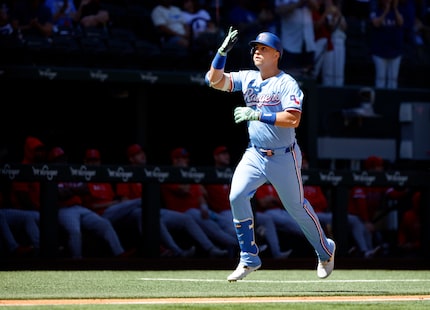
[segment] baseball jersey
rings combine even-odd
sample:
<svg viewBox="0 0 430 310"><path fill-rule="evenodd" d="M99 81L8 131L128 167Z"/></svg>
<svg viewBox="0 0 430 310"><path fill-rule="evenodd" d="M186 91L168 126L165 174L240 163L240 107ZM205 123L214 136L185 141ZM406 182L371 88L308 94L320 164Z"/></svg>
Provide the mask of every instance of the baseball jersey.
<svg viewBox="0 0 430 310"><path fill-rule="evenodd" d="M116 186L116 191L117 195L124 197L126 197L129 199L134 199L141 198L142 196L142 183L134 183L128 182L130 183L118 183Z"/></svg>
<svg viewBox="0 0 430 310"><path fill-rule="evenodd" d="M244 70L236 72L230 72L231 80L233 86L231 91L242 91L244 100L247 106L255 110L264 113L272 113L295 110L301 112L304 95L295 79L288 74L282 71L277 75L264 80L262 79L259 71L253 70ZM248 123L248 131L250 143L258 147L266 149L274 149L285 148L293 144L296 139L294 128L287 128L270 125L262 122L252 121Z"/></svg>
<svg viewBox="0 0 430 310"><path fill-rule="evenodd" d="M161 191L164 202L166 208L180 212L185 212L188 210L193 208L198 209L200 208L201 198L203 195L200 184L189 184L189 188L186 192L181 189L181 184L163 184L161 187Z"/></svg>
<svg viewBox="0 0 430 310"><path fill-rule="evenodd" d="M303 187L304 191L304 196L310 203L314 209L314 211L318 213L327 212L328 208L328 201L325 195L320 186L306 185Z"/></svg>
<svg viewBox="0 0 430 310"><path fill-rule="evenodd" d="M85 206L95 211L100 214L103 214L107 207L105 208L95 208L94 206L98 204L108 203L115 200L116 195L112 186L110 183L92 183L88 182L89 195L83 196L83 202Z"/></svg>
<svg viewBox="0 0 430 310"><path fill-rule="evenodd" d="M222 212L226 210L230 210L231 209L229 200L230 186L229 184L206 184L205 187L207 194L206 200L211 210L215 212Z"/></svg>
<svg viewBox="0 0 430 310"><path fill-rule="evenodd" d="M282 209L283 211L283 206L281 202L278 194L272 184L264 184L258 188L255 194L255 198L258 200L263 199L267 197L271 197L275 198L276 202L275 204L275 202L269 205L266 205L264 209L258 202L257 206L257 210L263 212L269 209Z"/></svg>

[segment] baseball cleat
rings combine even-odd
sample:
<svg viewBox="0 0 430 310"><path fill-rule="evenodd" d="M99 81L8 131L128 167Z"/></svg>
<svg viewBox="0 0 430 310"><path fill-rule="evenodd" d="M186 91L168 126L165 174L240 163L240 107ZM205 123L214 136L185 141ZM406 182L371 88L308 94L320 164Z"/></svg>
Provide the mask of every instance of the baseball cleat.
<svg viewBox="0 0 430 310"><path fill-rule="evenodd" d="M319 278L323 279L328 277L332 272L334 268L334 262L336 246L334 243L334 246L333 253L329 260L325 261L319 261L317 268L317 274Z"/></svg>
<svg viewBox="0 0 430 310"><path fill-rule="evenodd" d="M242 280L244 278L249 274L254 271L255 271L261 267L261 264L257 266L253 267L242 265L244 264L239 264L234 272L231 273L227 278L228 281L230 282L234 282L238 280Z"/></svg>

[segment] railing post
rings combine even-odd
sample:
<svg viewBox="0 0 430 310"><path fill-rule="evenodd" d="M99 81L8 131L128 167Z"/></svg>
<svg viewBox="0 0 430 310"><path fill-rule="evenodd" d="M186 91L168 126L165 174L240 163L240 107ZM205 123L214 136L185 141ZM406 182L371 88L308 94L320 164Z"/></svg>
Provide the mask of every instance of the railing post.
<svg viewBox="0 0 430 310"><path fill-rule="evenodd" d="M332 222L333 236L336 242L336 251L338 256L344 256L348 251L348 237L349 233L348 222L348 187L338 185L333 187L332 195L333 203L332 210L333 218Z"/></svg>
<svg viewBox="0 0 430 310"><path fill-rule="evenodd" d="M160 210L161 204L160 183L152 182L147 183L143 184L144 191L142 193L142 206L143 210L142 214L143 218L142 220L143 230L143 256L151 258L159 257L160 253Z"/></svg>
<svg viewBox="0 0 430 310"><path fill-rule="evenodd" d="M41 181L40 184L40 244L41 256L47 258L53 258L58 256L58 208L57 204L58 198L58 190L56 182L46 181Z"/></svg>

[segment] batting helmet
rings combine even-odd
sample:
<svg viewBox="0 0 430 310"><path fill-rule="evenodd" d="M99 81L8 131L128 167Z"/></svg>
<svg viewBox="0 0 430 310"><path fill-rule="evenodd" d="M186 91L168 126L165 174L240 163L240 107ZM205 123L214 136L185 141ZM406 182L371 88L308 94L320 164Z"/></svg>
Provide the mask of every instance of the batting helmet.
<svg viewBox="0 0 430 310"><path fill-rule="evenodd" d="M258 35L255 40L249 42L249 45L253 47L257 43L265 45L270 47L273 48L279 52L280 52L281 58L283 53L283 48L280 40L279 37L272 33L268 32L263 32L259 34Z"/></svg>

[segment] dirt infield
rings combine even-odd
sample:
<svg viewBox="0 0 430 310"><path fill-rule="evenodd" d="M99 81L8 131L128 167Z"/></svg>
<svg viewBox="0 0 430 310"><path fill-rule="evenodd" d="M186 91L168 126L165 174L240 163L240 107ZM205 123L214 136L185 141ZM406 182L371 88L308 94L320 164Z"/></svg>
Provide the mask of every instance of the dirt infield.
<svg viewBox="0 0 430 310"><path fill-rule="evenodd" d="M183 303L192 304L231 303L277 303L300 302L350 302L367 301L372 302L395 301L415 301L430 300L430 295L399 295L395 296L336 296L314 297L310 296L300 297L242 297L238 298L234 297L230 298L162 298L128 299L43 299L21 300L0 300L0 306L25 306L48 305L78 305L101 304L178 304Z"/></svg>

